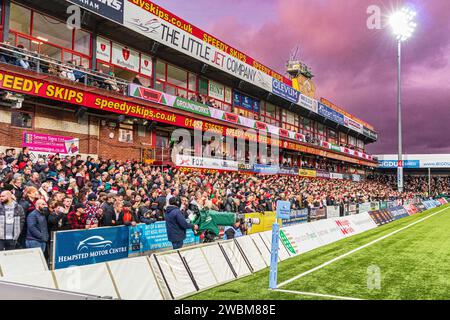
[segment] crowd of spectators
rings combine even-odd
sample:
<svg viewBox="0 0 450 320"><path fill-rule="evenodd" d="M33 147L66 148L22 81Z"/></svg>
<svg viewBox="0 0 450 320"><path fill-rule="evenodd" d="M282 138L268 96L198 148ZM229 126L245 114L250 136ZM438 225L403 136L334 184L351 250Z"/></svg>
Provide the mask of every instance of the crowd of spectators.
<svg viewBox="0 0 450 320"><path fill-rule="evenodd" d="M431 191L429 195L429 179L427 175L404 175L404 191L409 192L415 192L424 194L431 196L436 196L446 194L450 194L450 175L442 175L432 176L430 181ZM375 173L368 176L368 179L387 185L392 188L396 188L397 184L397 175L393 174L387 174Z"/></svg>
<svg viewBox="0 0 450 320"><path fill-rule="evenodd" d="M398 193L386 183L375 181L356 182L344 180L316 179L304 178L296 176L270 176L248 175L237 173L204 173L193 171L188 172L168 167L164 169L139 162L96 159L89 157L83 161L81 156L61 157L57 154L50 156L48 160L39 159L34 164L26 147L18 155L14 149L10 149L0 156L0 187L2 204L0 211L0 238L18 242L10 245L26 247L41 245L48 242L50 232L62 230L95 228L102 226L134 225L138 223L152 223L156 221L163 221L170 198L177 197L181 200L181 211L187 216L188 209L195 205L200 209L206 207L214 210L241 213L273 211L277 200L289 200L293 209L316 207L327 205L341 205L347 203L415 197L415 192Z"/></svg>

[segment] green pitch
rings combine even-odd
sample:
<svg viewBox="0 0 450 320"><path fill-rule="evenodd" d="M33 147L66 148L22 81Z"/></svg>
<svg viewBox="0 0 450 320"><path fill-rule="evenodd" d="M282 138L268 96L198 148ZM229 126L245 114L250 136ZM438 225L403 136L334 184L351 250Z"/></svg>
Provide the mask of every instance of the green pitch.
<svg viewBox="0 0 450 320"><path fill-rule="evenodd" d="M386 225L298 256L280 263L278 268L278 283L281 283L333 259L431 215L437 214L374 244L330 264L301 278L293 281L280 288L291 291L363 299L404 300L427 299L450 299L450 205L445 205ZM280 292L268 290L269 268L255 274L187 298L198 300L210 299L229 300L250 300L281 299L286 300L305 299L309 300L326 299L335 299L331 297L321 297Z"/></svg>

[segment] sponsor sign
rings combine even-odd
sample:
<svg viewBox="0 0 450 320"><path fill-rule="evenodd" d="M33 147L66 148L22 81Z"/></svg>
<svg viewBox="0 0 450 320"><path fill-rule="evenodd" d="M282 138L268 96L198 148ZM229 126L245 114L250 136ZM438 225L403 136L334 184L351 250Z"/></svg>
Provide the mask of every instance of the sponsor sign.
<svg viewBox="0 0 450 320"><path fill-rule="evenodd" d="M359 213L361 213L368 212L372 210L372 207L370 202L366 202L368 203L360 203L359 206Z"/></svg>
<svg viewBox="0 0 450 320"><path fill-rule="evenodd" d="M252 213L245 214L245 219L254 218L259 219L260 223L258 224L253 224L249 226L248 234L252 234L257 233L264 232L272 230L272 227L275 222L278 222L281 226L281 219L276 220L276 212L270 211L266 212Z"/></svg>
<svg viewBox="0 0 450 320"><path fill-rule="evenodd" d="M51 135L29 132L23 131L22 147L27 147L33 152L51 153L52 154L58 153L62 155L75 155L79 153L79 139L71 137Z"/></svg>
<svg viewBox="0 0 450 320"><path fill-rule="evenodd" d="M68 2L75 4L83 8L96 14L116 22L122 24L124 20L124 2L125 0L68 0Z"/></svg>
<svg viewBox="0 0 450 320"><path fill-rule="evenodd" d="M238 171L241 172L253 173L254 172L253 169L253 164L245 163L239 163L238 166Z"/></svg>
<svg viewBox="0 0 450 320"><path fill-rule="evenodd" d="M260 103L259 101L245 95L241 94L236 91L234 91L233 96L233 106L243 108L250 111L258 113L260 112Z"/></svg>
<svg viewBox="0 0 450 320"><path fill-rule="evenodd" d="M283 219L282 222L283 226L294 225L294 224L305 223L308 221L308 209L303 209L301 210L291 210L291 212L289 218L290 219Z"/></svg>
<svg viewBox="0 0 450 320"><path fill-rule="evenodd" d="M140 73L149 77L153 77L153 71L152 58L149 56L141 53L140 56Z"/></svg>
<svg viewBox="0 0 450 320"><path fill-rule="evenodd" d="M238 162L234 161L212 158L195 157L184 155L176 155L176 166L179 167L201 168L204 169L214 169L224 171L238 171Z"/></svg>
<svg viewBox="0 0 450 320"><path fill-rule="evenodd" d="M299 105L307 109L316 113L318 112L318 104L317 100L311 98L303 94L300 94Z"/></svg>
<svg viewBox="0 0 450 320"><path fill-rule="evenodd" d="M310 178L317 177L317 172L315 170L301 169L299 171L299 176L308 177L312 177Z"/></svg>
<svg viewBox="0 0 450 320"><path fill-rule="evenodd" d="M320 103L318 105L318 113L326 118L335 122L342 125L345 125L344 120L344 115L343 115L332 109Z"/></svg>
<svg viewBox="0 0 450 320"><path fill-rule="evenodd" d="M299 173L299 169L297 168L288 168L284 167L279 169L279 174L290 175L292 175L297 176Z"/></svg>
<svg viewBox="0 0 450 320"><path fill-rule="evenodd" d="M158 222L148 225L140 224L135 227L129 227L129 255L145 252L158 250L172 248L172 243L168 239L166 226L166 222ZM194 235L193 230L187 230L186 234L186 238L183 242L184 245L191 245L200 243L200 238Z"/></svg>
<svg viewBox="0 0 450 320"><path fill-rule="evenodd" d="M344 122L347 127L356 131L360 133L363 133L363 125L355 121L348 117L344 116Z"/></svg>
<svg viewBox="0 0 450 320"><path fill-rule="evenodd" d="M279 200L276 204L276 215L277 219L289 219L290 217L291 207L291 203L288 201L283 201Z"/></svg>
<svg viewBox="0 0 450 320"><path fill-rule="evenodd" d="M399 207L395 207L388 209L388 211L395 220L398 220L405 217L409 216L408 212L407 211L404 207L400 206Z"/></svg>
<svg viewBox="0 0 450 320"><path fill-rule="evenodd" d="M344 110L341 108L340 108L330 101L324 98L321 98L320 101L321 103L338 112L343 114L345 116L365 126L371 130L374 130L373 126L372 126L365 122L359 119L348 113Z"/></svg>
<svg viewBox="0 0 450 320"><path fill-rule="evenodd" d="M189 100L184 98L178 97L177 96L172 106L175 108L193 113L204 116L209 117L211 116L210 109L206 106L197 102Z"/></svg>
<svg viewBox="0 0 450 320"><path fill-rule="evenodd" d="M84 230L68 231L64 231L55 233L55 244L54 269L66 268L72 266L79 266L91 264L126 258L128 257L128 252L129 238L128 227L123 226L119 227L110 227Z"/></svg>
<svg viewBox="0 0 450 320"><path fill-rule="evenodd" d="M311 208L309 213L310 217L310 221L321 220L321 219L325 219L327 218L326 214L326 210L324 206L323 208Z"/></svg>
<svg viewBox="0 0 450 320"><path fill-rule="evenodd" d="M418 160L403 160L402 163L402 167L407 169L420 168L420 161ZM380 161L379 162L379 167L382 168L397 168L398 166L398 160L382 160Z"/></svg>
<svg viewBox="0 0 450 320"><path fill-rule="evenodd" d="M272 92L277 95L291 102L296 104L299 102L300 92L288 85L275 79L272 79Z"/></svg>
<svg viewBox="0 0 450 320"><path fill-rule="evenodd" d="M112 58L111 62L115 65L135 72L139 72L140 57L139 52L122 45L113 42L112 47Z"/></svg>
<svg viewBox="0 0 450 320"><path fill-rule="evenodd" d="M97 59L107 62L111 62L111 41L105 39L101 37L97 37L96 50L96 55Z"/></svg>
<svg viewBox="0 0 450 320"><path fill-rule="evenodd" d="M327 206L326 210L327 212L327 217L328 219L332 218L336 218L340 217L340 207L338 206Z"/></svg>
<svg viewBox="0 0 450 320"><path fill-rule="evenodd" d="M343 180L344 178L343 174L335 173L330 173L330 178L332 179L336 179Z"/></svg>
<svg viewBox="0 0 450 320"><path fill-rule="evenodd" d="M209 96L215 99L217 99L223 101L225 100L225 86L210 80L209 81Z"/></svg>
<svg viewBox="0 0 450 320"><path fill-rule="evenodd" d="M317 171L317 177L320 178L330 179L331 176L329 172L321 171Z"/></svg>
<svg viewBox="0 0 450 320"><path fill-rule="evenodd" d="M361 180L361 176L357 174L352 174L351 176L351 180L355 182L360 182Z"/></svg>
<svg viewBox="0 0 450 320"><path fill-rule="evenodd" d="M254 172L261 174L274 175L278 174L279 170L279 167L277 166L266 165L260 164L255 164L253 168L254 168Z"/></svg>

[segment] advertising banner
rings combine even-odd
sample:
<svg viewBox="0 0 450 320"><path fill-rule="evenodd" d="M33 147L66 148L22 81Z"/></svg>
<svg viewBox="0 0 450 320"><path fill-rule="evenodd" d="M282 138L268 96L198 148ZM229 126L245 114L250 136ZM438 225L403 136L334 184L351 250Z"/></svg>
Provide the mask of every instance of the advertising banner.
<svg viewBox="0 0 450 320"><path fill-rule="evenodd" d="M278 174L279 170L280 170L278 166L274 166L259 164L255 164L254 167L254 172L261 174L274 175Z"/></svg>
<svg viewBox="0 0 450 320"><path fill-rule="evenodd" d="M299 169L297 168L283 167L279 169L279 174L287 175L291 175L295 176L299 175Z"/></svg>
<svg viewBox="0 0 450 320"><path fill-rule="evenodd" d="M299 176L305 177L309 177L313 178L317 177L317 172L315 170L301 169L299 171Z"/></svg>
<svg viewBox="0 0 450 320"><path fill-rule="evenodd" d="M344 116L344 120L345 126L360 133L363 133L363 125L357 122L346 116Z"/></svg>
<svg viewBox="0 0 450 320"><path fill-rule="evenodd" d="M296 104L299 102L300 92L296 90L292 87L286 84L275 79L272 79L272 92L277 95L291 102Z"/></svg>
<svg viewBox="0 0 450 320"><path fill-rule="evenodd" d="M398 220L405 217L409 216L408 212L407 211L404 207L395 207L388 209L388 210L392 217L396 220Z"/></svg>
<svg viewBox="0 0 450 320"><path fill-rule="evenodd" d="M225 100L225 86L211 80L209 80L209 87L208 92L210 97L223 101Z"/></svg>
<svg viewBox="0 0 450 320"><path fill-rule="evenodd" d="M330 178L332 179L336 179L343 180L344 178L343 174L335 173L330 173Z"/></svg>
<svg viewBox="0 0 450 320"><path fill-rule="evenodd" d="M245 163L239 163L238 166L238 170L239 172L248 173L254 173L253 166L253 164Z"/></svg>
<svg viewBox="0 0 450 320"><path fill-rule="evenodd" d="M315 231L316 235L320 238L321 246L323 246L337 241L343 238L343 235L340 226L336 222L339 220L331 219L326 219L328 220L323 220L310 223L310 228Z"/></svg>
<svg viewBox="0 0 450 320"><path fill-rule="evenodd" d="M122 226L118 227L111 227L83 230L57 232L55 235L54 268L57 269L66 268L72 266L79 266L126 258L128 257L129 234L128 227Z"/></svg>
<svg viewBox="0 0 450 320"><path fill-rule="evenodd" d="M232 75L266 90L272 93L272 77L251 65L234 56L223 51L224 43L222 47L213 45L200 39L188 31L192 30L191 26L186 30L165 20L164 13L161 18L155 11L162 12L160 7L153 4L148 1L125 1L125 10L124 25L128 28L145 36L180 52ZM182 26L181 20L178 20Z"/></svg>
<svg viewBox="0 0 450 320"><path fill-rule="evenodd" d="M327 215L327 219L334 218L339 218L340 216L340 207L338 206L327 206L326 209Z"/></svg>
<svg viewBox="0 0 450 320"><path fill-rule="evenodd" d="M322 208L311 208L309 213L310 217L310 221L314 221L324 219L328 218L327 217L326 209L324 207Z"/></svg>
<svg viewBox="0 0 450 320"><path fill-rule="evenodd" d="M234 161L212 158L195 157L184 155L176 155L176 163L175 163L177 167L186 167L206 169L214 169L224 171L238 171L238 162Z"/></svg>
<svg viewBox="0 0 450 320"><path fill-rule="evenodd" d="M352 177L352 181L356 182L360 182L361 180L361 176L357 174L352 174L351 177Z"/></svg>
<svg viewBox="0 0 450 320"><path fill-rule="evenodd" d="M383 161L379 161L379 167L385 169L393 168L397 168L398 162L398 160L381 160ZM420 168L420 161L418 160L404 160L402 164L403 164L403 168L410 169Z"/></svg>
<svg viewBox="0 0 450 320"><path fill-rule="evenodd" d="M320 178L330 179L331 176L329 172L321 171L317 171L317 177Z"/></svg>
<svg viewBox="0 0 450 320"><path fill-rule="evenodd" d="M139 52L117 43L113 42L112 47L112 62L113 64L121 67L135 72L140 72L139 67L140 59Z"/></svg>
<svg viewBox="0 0 450 320"><path fill-rule="evenodd" d="M296 224L305 223L308 221L308 209L304 209L300 210L291 210L290 217L289 219L283 219L282 222L283 226L287 226Z"/></svg>
<svg viewBox="0 0 450 320"><path fill-rule="evenodd" d="M313 112L318 113L318 104L317 100L311 98L303 94L300 94L300 98L299 102L300 106L301 106Z"/></svg>
<svg viewBox="0 0 450 320"><path fill-rule="evenodd" d="M140 73L149 77L153 77L153 73L152 58L149 56L142 53L140 55Z"/></svg>
<svg viewBox="0 0 450 320"><path fill-rule="evenodd" d="M162 221L163 222L158 222L148 225L144 224L140 224L135 227L129 227L129 255L133 254L170 248L172 248L172 243L168 239L166 226L166 222ZM191 245L200 243L200 238L194 235L193 230L187 230L186 234L186 238L183 242L184 245Z"/></svg>
<svg viewBox="0 0 450 320"><path fill-rule="evenodd" d="M96 42L96 55L97 59L104 61L109 63L111 60L111 41L98 36Z"/></svg>
<svg viewBox="0 0 450 320"><path fill-rule="evenodd" d="M245 214L245 219L256 218L254 219L259 219L260 223L258 224L253 224L249 227L248 234L252 234L257 233L264 232L272 230L272 226L276 221L276 212L274 212L270 211L270 212L251 213ZM281 219L278 219L278 223L281 225L282 222Z"/></svg>
<svg viewBox="0 0 450 320"><path fill-rule="evenodd" d="M75 4L83 8L96 14L104 17L108 19L116 22L122 24L124 19L124 0L88 0L90 1L82 0L68 0L68 2Z"/></svg>
<svg viewBox="0 0 450 320"><path fill-rule="evenodd" d="M344 119L344 115L341 114L336 111L329 108L321 103L319 103L318 106L318 113L326 118L344 126L345 124Z"/></svg>
<svg viewBox="0 0 450 320"><path fill-rule="evenodd" d="M359 213L362 213L371 211L371 204L370 202L368 203L360 203L359 206Z"/></svg>
<svg viewBox="0 0 450 320"><path fill-rule="evenodd" d="M34 152L49 153L53 154L58 153L63 156L69 155L70 156L79 154L79 139L71 137L50 135L29 132L23 131L22 147L28 147L30 151Z"/></svg>

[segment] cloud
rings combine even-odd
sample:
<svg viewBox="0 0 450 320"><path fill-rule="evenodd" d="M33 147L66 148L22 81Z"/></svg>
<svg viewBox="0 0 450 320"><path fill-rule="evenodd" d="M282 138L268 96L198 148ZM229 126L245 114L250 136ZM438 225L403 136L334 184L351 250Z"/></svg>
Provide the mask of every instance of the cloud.
<svg viewBox="0 0 450 320"><path fill-rule="evenodd" d="M284 73L284 66L293 48L299 44L302 60L312 68L319 95L327 98L356 116L373 125L379 133L380 141L368 147L371 153L395 153L397 149L396 86L397 80L396 43L388 30L368 30L366 23L368 17L366 10L369 5L379 5L385 15L402 2L367 0L276 0L272 1L250 0L243 1L233 0L209 6L210 1L196 0L188 2L180 1L176 3L189 8L191 17L196 10L200 21L208 27L207 31L236 48L279 72ZM450 153L450 145L446 128L450 122L450 67L448 62L450 58L450 26L448 22L449 0L416 1L414 3L418 12L418 29L414 37L404 44L402 58L404 151L410 153ZM183 17L183 10L175 11L177 6L173 1L175 13Z"/></svg>

